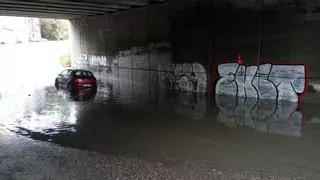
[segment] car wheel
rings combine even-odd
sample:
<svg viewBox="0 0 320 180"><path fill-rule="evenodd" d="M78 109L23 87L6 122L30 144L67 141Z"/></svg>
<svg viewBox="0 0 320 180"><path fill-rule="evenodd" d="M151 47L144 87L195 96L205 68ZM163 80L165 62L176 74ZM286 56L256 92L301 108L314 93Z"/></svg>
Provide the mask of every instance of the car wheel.
<svg viewBox="0 0 320 180"><path fill-rule="evenodd" d="M59 84L58 80L55 80L55 86L58 91L59 88Z"/></svg>

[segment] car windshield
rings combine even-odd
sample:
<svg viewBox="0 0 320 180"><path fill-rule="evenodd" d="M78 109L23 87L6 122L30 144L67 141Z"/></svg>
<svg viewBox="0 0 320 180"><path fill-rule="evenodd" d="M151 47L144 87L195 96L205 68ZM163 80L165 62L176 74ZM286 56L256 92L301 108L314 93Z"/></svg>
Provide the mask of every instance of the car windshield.
<svg viewBox="0 0 320 180"><path fill-rule="evenodd" d="M81 78L88 78L89 76L89 78L93 77L93 74L91 73L92 72L79 70L75 72L75 76Z"/></svg>

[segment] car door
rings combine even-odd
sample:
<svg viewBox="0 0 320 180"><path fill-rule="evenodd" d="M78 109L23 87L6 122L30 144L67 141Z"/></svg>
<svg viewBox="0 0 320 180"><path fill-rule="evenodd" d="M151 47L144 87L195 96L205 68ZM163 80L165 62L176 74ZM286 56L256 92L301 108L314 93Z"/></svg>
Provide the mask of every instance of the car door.
<svg viewBox="0 0 320 180"><path fill-rule="evenodd" d="M71 74L72 74L72 70L67 70L63 71L63 72L59 74L58 81L59 79L59 84L64 88L66 88L70 80Z"/></svg>
<svg viewBox="0 0 320 180"><path fill-rule="evenodd" d="M63 80L64 82L63 78L64 80L64 76L67 72L67 70L62 71L58 76L57 79L59 83L60 86L63 86Z"/></svg>

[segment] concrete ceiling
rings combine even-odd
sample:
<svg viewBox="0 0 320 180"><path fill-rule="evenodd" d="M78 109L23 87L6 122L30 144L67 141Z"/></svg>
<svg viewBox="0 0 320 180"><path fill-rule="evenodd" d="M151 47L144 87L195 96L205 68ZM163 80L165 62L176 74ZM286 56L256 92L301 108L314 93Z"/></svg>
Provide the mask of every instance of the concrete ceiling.
<svg viewBox="0 0 320 180"><path fill-rule="evenodd" d="M40 17L49 18L68 19L81 18L79 17L98 15L117 12L129 9L135 7L141 7L145 6L150 3L159 3L167 0L0 0L0 15L19 16Z"/></svg>

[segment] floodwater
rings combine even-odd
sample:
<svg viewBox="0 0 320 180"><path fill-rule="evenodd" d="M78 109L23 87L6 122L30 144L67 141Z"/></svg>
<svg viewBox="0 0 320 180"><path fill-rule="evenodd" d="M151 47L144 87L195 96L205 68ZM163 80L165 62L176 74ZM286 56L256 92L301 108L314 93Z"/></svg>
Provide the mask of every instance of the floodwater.
<svg viewBox="0 0 320 180"><path fill-rule="evenodd" d="M137 156L148 159L175 159L180 158L212 163L222 168L233 169L251 168L257 170L262 169L277 174L320 174L320 114L318 105L289 103L257 102L253 100L238 100L231 97L213 97L211 101L203 94L176 92L158 92L152 95L134 94L125 91L117 92L111 83L100 88L94 97L84 97L79 101L74 101L69 93L57 90L51 86L24 91L9 95L4 94L0 95L0 131L9 134L15 134L35 140L53 143L63 146L110 154L132 156Z"/></svg>

